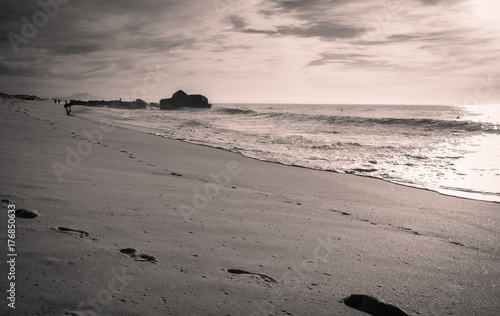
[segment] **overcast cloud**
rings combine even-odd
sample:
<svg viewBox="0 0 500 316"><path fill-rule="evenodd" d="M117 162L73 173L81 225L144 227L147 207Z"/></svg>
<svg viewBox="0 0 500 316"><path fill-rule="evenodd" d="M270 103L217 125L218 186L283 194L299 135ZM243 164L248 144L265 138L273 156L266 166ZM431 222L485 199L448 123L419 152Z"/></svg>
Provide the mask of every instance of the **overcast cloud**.
<svg viewBox="0 0 500 316"><path fill-rule="evenodd" d="M493 0L287 0L215 0L147 0L143 1L121 0L98 1L94 0L42 0L41 3L58 3L58 7L48 6L48 15L37 1L0 0L0 51L0 92L37 94L44 97L63 96L84 91L112 99L131 94L131 89L141 84L149 69L156 69L163 79L160 85L147 91L146 100L155 101L169 96L178 89L207 95L212 102L376 103L459 103L473 93L482 78L490 78L495 94L484 103L500 103L500 79L494 76L500 72L500 28L495 18L500 15L500 4ZM26 20L35 27L26 27Z"/></svg>

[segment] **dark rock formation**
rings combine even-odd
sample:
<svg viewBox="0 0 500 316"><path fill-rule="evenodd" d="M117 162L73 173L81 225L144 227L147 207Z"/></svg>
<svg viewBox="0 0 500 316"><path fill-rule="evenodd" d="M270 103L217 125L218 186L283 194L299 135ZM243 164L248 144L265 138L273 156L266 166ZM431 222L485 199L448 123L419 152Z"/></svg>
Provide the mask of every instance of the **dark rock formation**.
<svg viewBox="0 0 500 316"><path fill-rule="evenodd" d="M146 108L148 105L148 103L141 99L136 99L136 101L135 101L140 107L141 108Z"/></svg>
<svg viewBox="0 0 500 316"><path fill-rule="evenodd" d="M32 100L30 101L37 100L42 100L38 97L33 95L24 95L18 94L20 95L13 95L14 98L25 100Z"/></svg>
<svg viewBox="0 0 500 316"><path fill-rule="evenodd" d="M0 98L9 99L13 98L10 94L0 93Z"/></svg>
<svg viewBox="0 0 500 316"><path fill-rule="evenodd" d="M160 109L163 110L174 109L183 107L202 108L210 108L213 106L208 103L208 99L202 95L187 95L184 91L180 90L172 94L172 98L160 100Z"/></svg>
<svg viewBox="0 0 500 316"><path fill-rule="evenodd" d="M70 101L69 105L73 106L74 105L79 105L95 107L105 107L121 109L144 109L147 107L147 103L145 101L138 99L139 100L128 102L130 101L124 101L118 100L112 101L108 101L100 100L102 101L93 100L89 101L73 100Z"/></svg>
<svg viewBox="0 0 500 316"><path fill-rule="evenodd" d="M172 95L172 99L178 100L187 98L188 96L189 95L182 90L179 90Z"/></svg>

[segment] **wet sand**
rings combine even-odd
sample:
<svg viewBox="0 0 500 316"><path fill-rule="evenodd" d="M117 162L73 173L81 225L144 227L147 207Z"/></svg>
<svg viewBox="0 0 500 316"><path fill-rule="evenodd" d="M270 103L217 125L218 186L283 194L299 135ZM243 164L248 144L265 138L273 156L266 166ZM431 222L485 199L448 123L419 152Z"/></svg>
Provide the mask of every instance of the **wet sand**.
<svg viewBox="0 0 500 316"><path fill-rule="evenodd" d="M65 115L64 106L42 101L4 101L0 103L2 179L0 193L4 210L10 203L23 210L16 220L16 310L9 308L5 299L0 311L15 315L233 315L368 315L344 304L344 299L354 294L361 294L346 301L361 308L377 310L383 302L399 308L409 315L495 315L500 308L500 252L500 204L449 197L433 192L396 185L375 179L261 162L221 150L154 136L146 130L99 122L103 119L90 109L74 106L71 118ZM2 216L4 231L0 240L6 249L7 211ZM2 264L2 289L8 290L7 266Z"/></svg>

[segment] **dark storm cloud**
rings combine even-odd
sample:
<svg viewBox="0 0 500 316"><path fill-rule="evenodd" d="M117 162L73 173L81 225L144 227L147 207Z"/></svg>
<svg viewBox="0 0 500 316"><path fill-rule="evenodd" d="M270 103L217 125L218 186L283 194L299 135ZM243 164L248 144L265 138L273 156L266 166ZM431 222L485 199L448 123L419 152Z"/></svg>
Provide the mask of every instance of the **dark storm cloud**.
<svg viewBox="0 0 500 316"><path fill-rule="evenodd" d="M262 10L262 14L269 16L279 14L289 15L304 21L315 21L335 17L331 15L331 9L341 11L344 4L351 4L365 1L363 0L310 0L312 1L304 0L289 0L285 1L279 0L274 0L270 1L271 5L271 9Z"/></svg>
<svg viewBox="0 0 500 316"><path fill-rule="evenodd" d="M275 7L283 11L298 11L296 12L305 11L311 11L320 12L329 7L334 6L345 3L351 2L351 3L356 1L342 0L288 0L284 1L278 0L273 2Z"/></svg>
<svg viewBox="0 0 500 316"><path fill-rule="evenodd" d="M300 26L279 26L274 30L261 30L247 27L247 24L242 17L236 15L232 15L227 18L227 22L232 26L233 30L245 33L263 34L272 35L293 36L306 38L310 37L319 38L322 40L328 41L338 39L353 38L359 35L365 29L344 25L331 21L321 21L304 23Z"/></svg>
<svg viewBox="0 0 500 316"><path fill-rule="evenodd" d="M305 27L301 26L294 28L287 27L280 30L283 33L293 34L305 37L319 37L324 40L328 40L338 38L350 38L361 34L364 30L366 23L366 19L360 19L359 16L366 16L370 11L372 15L383 17L393 14L393 10L404 4L399 0L370 1L364 0L270 0L263 3L271 4L261 11L261 14L268 16L279 15L291 16L305 23ZM412 0L425 6L432 5L451 0ZM357 4L364 5L356 9ZM458 0L454 2L460 2L464 0Z"/></svg>
<svg viewBox="0 0 500 316"><path fill-rule="evenodd" d="M321 12L326 9L348 3L363 2L369 2L365 0L275 0L272 1L274 8L283 11L287 11L306 12L304 11ZM446 0L413 0L422 3L426 5L432 5L436 4L440 2L444 2ZM387 3L393 2L395 3L400 0L386 0Z"/></svg>
<svg viewBox="0 0 500 316"><path fill-rule="evenodd" d="M264 80L290 73L284 82L292 86L301 80L313 87L318 82L329 82L334 79L331 73L338 70L357 73L395 70L400 76L417 71L429 73L449 67L443 74L451 74L453 70L466 70L471 73L480 73L477 69L495 66L499 48L496 29L476 19L463 0L262 0L247 2L243 0L202 1L196 0L72 0L66 5L61 5L57 14L27 43L21 43L19 53L14 52L7 36L11 32L22 35L23 17L32 20L34 14L42 10L37 0L0 0L0 85L15 90L28 83L40 86L39 91L56 90L63 86L78 90L80 86L94 85L94 88L121 91L127 86L131 88L140 83L146 67L159 64L167 70L172 81L196 82L217 89L217 84L231 78L245 78L249 83L262 82L271 87L274 82ZM353 75L350 84L362 83L365 77ZM294 78L297 67L305 71L307 76ZM219 8L213 6L217 1L227 5ZM209 73L213 76L206 82L204 75Z"/></svg>
<svg viewBox="0 0 500 316"><path fill-rule="evenodd" d="M247 25L247 24L243 18L235 14L234 14L227 17L227 21L230 23L233 28L237 30L241 30L245 28Z"/></svg>
<svg viewBox="0 0 500 316"><path fill-rule="evenodd" d="M249 29L240 30L244 33L257 34L274 35L280 35L280 33L276 31L268 30L262 30L247 28Z"/></svg>
<svg viewBox="0 0 500 316"><path fill-rule="evenodd" d="M45 69L40 69L42 68L34 69L33 67L29 67L21 65L17 65L8 67L5 63L0 62L0 76L19 77L26 77L33 76L37 75L37 72L40 71L47 70Z"/></svg>
<svg viewBox="0 0 500 316"><path fill-rule="evenodd" d="M419 43L425 45L422 47L434 47L431 45L445 47L452 47L458 52L464 49L468 49L482 44L486 44L490 42L490 38L480 37L475 38L470 36L467 29L453 29L451 30L445 30L438 32L428 32L404 34L394 34L387 37L383 40L371 41L367 40L354 42L353 44L366 46L387 45L397 43Z"/></svg>
<svg viewBox="0 0 500 316"><path fill-rule="evenodd" d="M85 1L72 1L65 5L60 5L53 17L50 17L45 26L37 28L37 35L32 39L23 34L23 17L32 22L33 16L39 12L44 12L37 1L6 1L5 8L2 12L2 21L0 25L0 32L6 36L2 38L2 42L8 41L7 34L14 33L28 40L30 48L40 48L56 54L87 54L107 47L116 45L118 40L125 44L131 43L142 44L142 48L147 48L152 42L157 40L158 26L166 14L170 13L183 3L178 1L148 1L116 0L106 1L89 0ZM24 43L18 46L23 48ZM177 41L176 46L180 43Z"/></svg>
<svg viewBox="0 0 500 316"><path fill-rule="evenodd" d="M308 65L309 66L315 66L324 65L328 63L343 63L347 60L359 59L364 58L370 57L370 56L363 54L353 54L331 53L323 53L321 54L322 58L320 59L311 61Z"/></svg>
<svg viewBox="0 0 500 316"><path fill-rule="evenodd" d="M395 34L388 37L387 38L388 41L393 42L402 42L414 40L421 38L421 36L417 35L399 34Z"/></svg>
<svg viewBox="0 0 500 316"><path fill-rule="evenodd" d="M359 35L364 29L352 26L343 25L335 22L329 21L322 21L318 22L314 22L308 23L301 27L283 27L278 29L281 34L302 37L317 37L321 39L326 41L338 39L353 38Z"/></svg>
<svg viewBox="0 0 500 316"><path fill-rule="evenodd" d="M193 46L195 40L187 34L176 34L174 30L165 36L163 25L179 8L185 9L190 1L171 1L153 0L147 1L117 0L99 1L95 0L79 1L73 0L66 4L48 7L48 13L37 1L20 1L8 0L2 2L2 10L0 10L0 48L3 53L0 59L0 77L19 77L44 78L50 74L52 69L57 69L57 76L61 78L67 75L72 76L75 71L71 67L78 68L77 75L81 78L109 75L102 72L109 69L111 74L132 69L137 54L147 55L167 52L173 49ZM48 18L46 22L35 28L36 34L32 36L26 36L26 21L33 24L33 17L44 13ZM63 62L70 63L70 68L57 66ZM43 3L57 3L56 1L42 0ZM42 58L45 65L39 65ZM182 20L178 24L185 25ZM20 38L21 42L15 42Z"/></svg>
<svg viewBox="0 0 500 316"><path fill-rule="evenodd" d="M344 39L355 38L364 32L364 27L359 19L345 19L343 10L343 5L356 3L363 0L275 0L271 1L263 1L268 5L259 12L265 16L278 15L292 17L301 22L294 25L285 25L277 26L275 30L259 30L260 33L275 35L293 36L305 38L318 38L323 41L333 41L339 39ZM252 32L257 33L255 27Z"/></svg>
<svg viewBox="0 0 500 316"><path fill-rule="evenodd" d="M440 0L420 0L423 4L430 5L434 5L442 1Z"/></svg>
<svg viewBox="0 0 500 316"><path fill-rule="evenodd" d="M402 65L375 55L352 53L348 54L336 53L324 53L320 54L322 58L310 62L307 66L311 67L315 66L334 65L354 70L357 69L361 69L370 71L387 70L393 70L404 71L408 73L413 72L420 71L419 66L406 65Z"/></svg>

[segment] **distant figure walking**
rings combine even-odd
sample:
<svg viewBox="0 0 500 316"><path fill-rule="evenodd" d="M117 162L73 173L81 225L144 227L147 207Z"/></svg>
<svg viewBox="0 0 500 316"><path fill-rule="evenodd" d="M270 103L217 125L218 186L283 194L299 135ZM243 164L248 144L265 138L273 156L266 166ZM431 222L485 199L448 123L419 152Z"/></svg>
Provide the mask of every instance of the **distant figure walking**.
<svg viewBox="0 0 500 316"><path fill-rule="evenodd" d="M66 114L70 116L71 114L71 105L68 103L66 101L64 107L66 111Z"/></svg>

